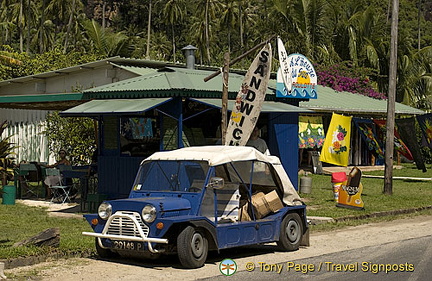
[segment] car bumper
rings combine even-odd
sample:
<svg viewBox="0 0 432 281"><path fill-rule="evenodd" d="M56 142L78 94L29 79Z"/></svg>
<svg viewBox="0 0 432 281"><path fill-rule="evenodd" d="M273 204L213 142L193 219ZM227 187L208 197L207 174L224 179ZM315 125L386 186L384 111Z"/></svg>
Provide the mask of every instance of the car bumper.
<svg viewBox="0 0 432 281"><path fill-rule="evenodd" d="M107 221L104 228L101 233L95 232L82 232L82 234L86 236L90 236L98 238L98 243L102 248L106 248L102 243L101 239L107 239L124 241L145 242L147 243L147 246L150 252L155 253L161 252L153 248L152 243L168 244L168 239L161 238L157 238L147 237L148 229L143 229L143 225L142 222L139 222L136 215L127 214L119 212L120 213L113 214ZM133 235L112 234L108 232L113 231L113 226L120 221L124 221L128 224L135 230Z"/></svg>

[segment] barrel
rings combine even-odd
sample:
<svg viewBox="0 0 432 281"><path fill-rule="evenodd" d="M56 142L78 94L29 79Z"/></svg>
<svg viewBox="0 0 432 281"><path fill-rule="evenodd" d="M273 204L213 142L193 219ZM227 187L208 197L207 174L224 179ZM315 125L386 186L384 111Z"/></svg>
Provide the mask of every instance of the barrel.
<svg viewBox="0 0 432 281"><path fill-rule="evenodd" d="M303 193L311 193L312 183L312 178L310 177L304 176L300 178L300 192Z"/></svg>
<svg viewBox="0 0 432 281"><path fill-rule="evenodd" d="M16 194L16 190L15 186L11 185L5 185L4 187L3 185L2 203L2 204L7 205L15 205Z"/></svg>

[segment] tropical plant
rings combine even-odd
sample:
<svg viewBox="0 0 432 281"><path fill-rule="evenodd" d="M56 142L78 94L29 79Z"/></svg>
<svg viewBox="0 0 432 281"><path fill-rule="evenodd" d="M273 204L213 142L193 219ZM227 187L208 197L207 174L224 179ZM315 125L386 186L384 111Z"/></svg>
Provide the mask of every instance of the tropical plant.
<svg viewBox="0 0 432 281"><path fill-rule="evenodd" d="M11 136L1 139L0 140L0 175L2 186L6 185L8 180L12 180L13 176L14 159L15 154L13 150L17 147L10 141ZM0 138L7 126L8 126L8 121L3 121L0 125Z"/></svg>
<svg viewBox="0 0 432 281"><path fill-rule="evenodd" d="M57 154L60 149L65 149L70 157L70 161L75 165L84 164L90 164L92 154L96 147L95 126L93 120L90 118L80 118L70 117L64 118L59 116L58 112L53 112L47 116L47 122L45 134L47 136L49 144L49 149L53 154Z"/></svg>

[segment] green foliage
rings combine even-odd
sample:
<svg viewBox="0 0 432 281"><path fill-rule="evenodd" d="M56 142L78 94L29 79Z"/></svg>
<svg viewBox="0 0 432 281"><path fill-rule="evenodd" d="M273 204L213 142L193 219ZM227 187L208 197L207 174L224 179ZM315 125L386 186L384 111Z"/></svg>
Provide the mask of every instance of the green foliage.
<svg viewBox="0 0 432 281"><path fill-rule="evenodd" d="M10 136L0 140L0 180L1 185L6 185L8 180L11 180L13 177L13 172L12 168L14 167L14 154L16 154L12 151L16 148L13 143L10 142ZM5 129L6 129L8 125L7 121L0 124L0 137Z"/></svg>
<svg viewBox="0 0 432 281"><path fill-rule="evenodd" d="M52 153L57 154L60 149L65 149L69 156L70 160L73 165L88 164L91 162L91 157L96 147L95 129L93 120L89 118L78 118L70 117L64 118L59 116L58 111L47 115L47 125L45 133L49 142L49 148Z"/></svg>

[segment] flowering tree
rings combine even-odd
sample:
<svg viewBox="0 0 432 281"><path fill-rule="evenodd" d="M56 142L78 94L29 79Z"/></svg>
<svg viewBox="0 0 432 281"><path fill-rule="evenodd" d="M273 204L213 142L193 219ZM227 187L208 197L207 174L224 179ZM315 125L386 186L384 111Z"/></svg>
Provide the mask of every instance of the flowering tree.
<svg viewBox="0 0 432 281"><path fill-rule="evenodd" d="M337 91L343 91L360 94L377 99L385 99L387 98L385 94L376 91L373 86L373 83L370 78L374 75L373 71L369 69L357 67L355 68L350 67L347 62L328 66L322 66L320 65L316 66L318 78L318 84L324 86L329 87Z"/></svg>

